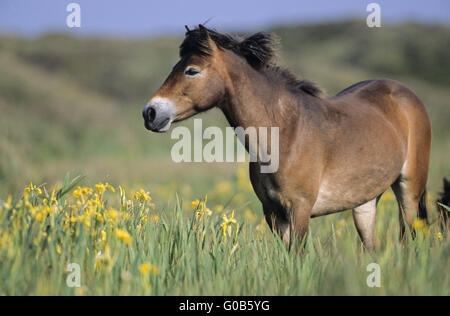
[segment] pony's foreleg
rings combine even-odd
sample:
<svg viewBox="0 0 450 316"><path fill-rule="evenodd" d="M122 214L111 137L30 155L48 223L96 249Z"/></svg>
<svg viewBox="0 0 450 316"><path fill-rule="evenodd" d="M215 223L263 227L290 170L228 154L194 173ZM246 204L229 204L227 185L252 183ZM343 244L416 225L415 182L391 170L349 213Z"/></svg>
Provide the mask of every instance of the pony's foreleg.
<svg viewBox="0 0 450 316"><path fill-rule="evenodd" d="M375 249L375 222L376 212L377 198L370 201L353 209L353 216L355 225L359 235L364 245L367 250L372 251Z"/></svg>
<svg viewBox="0 0 450 316"><path fill-rule="evenodd" d="M290 227L289 220L281 215L279 211L273 206L264 205L263 207L265 218L271 230L276 232L280 237L285 245L289 248L290 238Z"/></svg>
<svg viewBox="0 0 450 316"><path fill-rule="evenodd" d="M290 223L291 239L290 247L293 243L300 247L302 253L305 250L307 237L309 230L310 221L311 217L312 206L314 203L306 199L299 199L292 203L290 213Z"/></svg>
<svg viewBox="0 0 450 316"><path fill-rule="evenodd" d="M293 245L298 246L303 250L304 250L310 222L312 207L315 203L309 199L301 197L288 198L293 195L276 195L272 193L272 197L277 197L277 199L270 200L266 198L263 203L263 207L266 220L271 230L277 232L280 237L287 248L291 249Z"/></svg>

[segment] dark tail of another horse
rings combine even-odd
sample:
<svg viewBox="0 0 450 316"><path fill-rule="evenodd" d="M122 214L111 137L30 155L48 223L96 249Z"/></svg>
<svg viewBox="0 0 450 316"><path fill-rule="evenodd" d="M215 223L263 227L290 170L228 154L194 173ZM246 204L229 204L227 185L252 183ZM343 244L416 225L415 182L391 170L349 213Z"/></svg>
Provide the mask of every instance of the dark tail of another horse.
<svg viewBox="0 0 450 316"><path fill-rule="evenodd" d="M448 228L449 220L448 222L449 212L443 205L450 207L450 183L445 177L443 180L443 191L440 195L440 197L437 201L437 208L439 212L439 220L442 230L444 230Z"/></svg>
<svg viewBox="0 0 450 316"><path fill-rule="evenodd" d="M428 223L428 213L426 204L427 198L427 191L425 190L422 195L419 202L418 218L421 220L426 221L424 222Z"/></svg>

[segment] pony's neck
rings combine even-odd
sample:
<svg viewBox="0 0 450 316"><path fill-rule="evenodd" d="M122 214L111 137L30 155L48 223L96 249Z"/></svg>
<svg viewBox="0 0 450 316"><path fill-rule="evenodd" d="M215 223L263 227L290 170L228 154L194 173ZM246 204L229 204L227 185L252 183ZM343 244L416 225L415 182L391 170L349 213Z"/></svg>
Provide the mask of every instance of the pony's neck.
<svg viewBox="0 0 450 316"><path fill-rule="evenodd" d="M228 121L232 127L242 127L245 129L249 127L286 127L297 120L300 112L299 100L286 90L282 85L271 82L266 75L254 69L243 60L235 60L228 66L229 84L226 99L221 107Z"/></svg>

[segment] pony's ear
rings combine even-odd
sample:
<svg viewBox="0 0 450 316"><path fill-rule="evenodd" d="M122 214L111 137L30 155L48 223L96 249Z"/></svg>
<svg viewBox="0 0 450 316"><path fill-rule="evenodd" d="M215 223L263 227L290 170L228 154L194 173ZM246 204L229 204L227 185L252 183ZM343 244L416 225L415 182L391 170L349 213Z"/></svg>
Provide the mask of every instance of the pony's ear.
<svg viewBox="0 0 450 316"><path fill-rule="evenodd" d="M269 65L273 64L274 62L278 40L273 34L263 32L259 32L243 40L239 45L239 49L241 53L253 67L258 68Z"/></svg>
<svg viewBox="0 0 450 316"><path fill-rule="evenodd" d="M200 24L199 23L198 28L199 30L203 32L207 32L208 30L204 25Z"/></svg>
<svg viewBox="0 0 450 316"><path fill-rule="evenodd" d="M446 179L448 178L444 178L443 180L444 186L444 192L450 192L450 182Z"/></svg>
<svg viewBox="0 0 450 316"><path fill-rule="evenodd" d="M202 36L206 42L207 43L207 47L212 51L213 51L219 48L211 36L210 30L202 24L200 24L199 23L198 28L202 34Z"/></svg>

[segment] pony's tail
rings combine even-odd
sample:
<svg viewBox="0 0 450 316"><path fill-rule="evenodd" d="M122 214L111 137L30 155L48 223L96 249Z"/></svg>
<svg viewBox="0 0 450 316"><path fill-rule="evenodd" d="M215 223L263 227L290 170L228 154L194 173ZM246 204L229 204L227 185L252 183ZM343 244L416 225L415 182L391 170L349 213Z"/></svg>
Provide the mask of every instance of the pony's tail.
<svg viewBox="0 0 450 316"><path fill-rule="evenodd" d="M449 211L447 210L442 206L438 204L439 218L439 223L442 230L443 230L447 229L448 225L448 221Z"/></svg>
<svg viewBox="0 0 450 316"><path fill-rule="evenodd" d="M427 198L427 191L425 190L422 195L419 202L418 218L421 220L425 221L428 225L428 213L426 204Z"/></svg>
<svg viewBox="0 0 450 316"><path fill-rule="evenodd" d="M445 177L443 180L443 191L440 195L440 197L437 201L437 209L439 213L439 221L441 228L444 232L448 227L448 222L449 212L444 206L450 207L450 183Z"/></svg>

